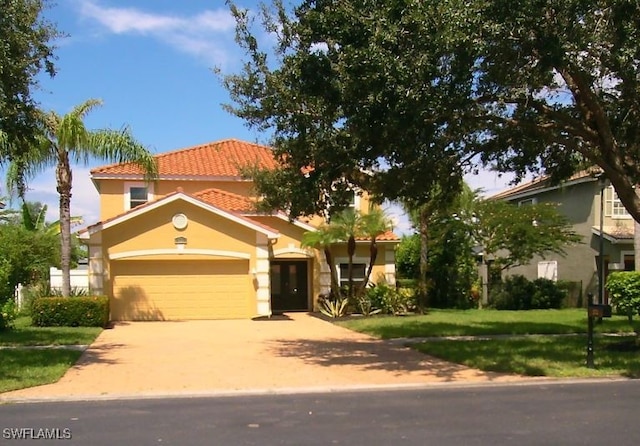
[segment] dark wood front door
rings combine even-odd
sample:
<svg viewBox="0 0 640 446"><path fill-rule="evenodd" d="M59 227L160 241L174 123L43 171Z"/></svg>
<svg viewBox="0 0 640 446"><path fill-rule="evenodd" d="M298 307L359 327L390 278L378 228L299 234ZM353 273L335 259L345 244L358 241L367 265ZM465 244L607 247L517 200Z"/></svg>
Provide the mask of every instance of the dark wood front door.
<svg viewBox="0 0 640 446"><path fill-rule="evenodd" d="M288 311L304 311L308 310L308 281L307 276L308 270L306 261L297 261L290 260L286 261L272 261L270 269L271 287L271 308L273 313Z"/></svg>

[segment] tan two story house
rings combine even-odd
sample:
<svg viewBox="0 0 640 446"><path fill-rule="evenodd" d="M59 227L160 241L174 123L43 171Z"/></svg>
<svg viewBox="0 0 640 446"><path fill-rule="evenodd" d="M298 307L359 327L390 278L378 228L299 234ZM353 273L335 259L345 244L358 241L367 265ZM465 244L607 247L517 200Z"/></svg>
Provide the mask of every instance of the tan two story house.
<svg viewBox="0 0 640 446"><path fill-rule="evenodd" d="M559 185L551 185L549 178L543 177L524 183L495 195L490 199L502 199L521 206L537 203L551 202L558 204L558 211L566 216L577 233L582 236L582 244L566 247L566 257L550 253L546 258L534 258L530 264L509 270L508 274L521 274L532 280L538 277L576 282L583 294L592 293L597 296L598 288L599 255L601 237L603 238L604 278L612 271L634 270L634 222L618 198L613 187L598 179L598 171L584 171L576 174ZM602 233L600 231L601 204L604 211Z"/></svg>
<svg viewBox="0 0 640 446"><path fill-rule="evenodd" d="M317 308L318 297L330 291L329 268L319 250L301 247L303 233L316 230L312 220L289 219L283 212L267 214L257 212L253 183L241 175L240 169L249 165L271 170L277 165L268 147L236 140L225 140L156 155L159 173L157 181L146 183L139 167L126 163L110 165L93 169L91 175L100 197L101 221L80 232L80 238L89 247L89 279L92 292L109 296L111 320L149 320L249 318L287 311L312 311ZM389 232L378 237L379 251L371 279L383 277L390 283L395 283L395 263L394 250L400 238ZM369 259L367 240L359 240L355 260L355 276L363 275ZM339 243L332 248L341 282L345 280L346 248ZM353 207L365 213L369 205L365 195L354 194Z"/></svg>

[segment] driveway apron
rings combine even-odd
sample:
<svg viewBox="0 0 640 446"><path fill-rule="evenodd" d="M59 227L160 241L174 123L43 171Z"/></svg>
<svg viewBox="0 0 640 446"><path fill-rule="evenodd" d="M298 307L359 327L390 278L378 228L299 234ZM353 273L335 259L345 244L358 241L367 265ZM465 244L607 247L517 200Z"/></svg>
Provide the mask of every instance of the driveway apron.
<svg viewBox="0 0 640 446"><path fill-rule="evenodd" d="M77 363L56 383L2 394L0 400L51 398L80 398L158 395L279 391L330 390L384 386L453 382L501 382L517 380L517 377L487 373L443 361L420 353L403 346L380 340L348 330L304 313L289 313L283 316L260 320L236 320L117 323L114 328L105 330L83 354Z"/></svg>

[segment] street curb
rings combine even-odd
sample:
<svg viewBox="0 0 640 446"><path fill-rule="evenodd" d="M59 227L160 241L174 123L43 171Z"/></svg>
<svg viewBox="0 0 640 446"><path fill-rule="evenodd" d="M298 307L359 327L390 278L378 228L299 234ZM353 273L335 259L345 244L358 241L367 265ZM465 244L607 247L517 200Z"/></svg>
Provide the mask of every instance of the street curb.
<svg viewBox="0 0 640 446"><path fill-rule="evenodd" d="M506 382L451 382L367 385L330 386L295 388L224 390L214 390L191 392L154 392L135 394L81 395L41 397L11 397L3 398L0 394L0 405L14 404L84 402L172 399L219 398L245 397L252 396L278 396L293 395L373 392L396 391L423 390L474 389L505 387L546 386L581 384L596 384L633 381L633 379L620 377L610 378L587 378L583 379L569 378L565 379L557 378L524 378Z"/></svg>

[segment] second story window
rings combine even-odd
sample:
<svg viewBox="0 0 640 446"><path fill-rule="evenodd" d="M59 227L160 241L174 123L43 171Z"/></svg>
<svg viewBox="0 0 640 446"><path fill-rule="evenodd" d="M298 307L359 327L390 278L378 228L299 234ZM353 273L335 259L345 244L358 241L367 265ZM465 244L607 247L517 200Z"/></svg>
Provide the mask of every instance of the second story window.
<svg viewBox="0 0 640 446"><path fill-rule="evenodd" d="M153 198L152 191L148 185L144 183L127 183L125 186L125 201L124 203L125 211L132 209L148 202Z"/></svg>
<svg viewBox="0 0 640 446"><path fill-rule="evenodd" d="M609 186L605 192L605 196L606 202L605 201L606 208L605 215L609 216L613 218L632 218L628 212L621 202L616 193L613 186Z"/></svg>

